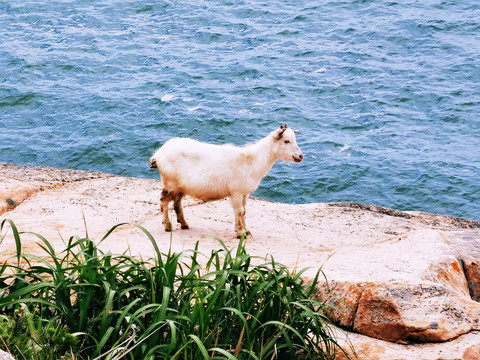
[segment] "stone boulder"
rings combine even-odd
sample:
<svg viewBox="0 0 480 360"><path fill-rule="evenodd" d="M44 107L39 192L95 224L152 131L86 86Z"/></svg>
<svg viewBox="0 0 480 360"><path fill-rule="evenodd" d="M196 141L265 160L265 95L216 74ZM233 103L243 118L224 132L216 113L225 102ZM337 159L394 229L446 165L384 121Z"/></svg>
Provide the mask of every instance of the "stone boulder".
<svg viewBox="0 0 480 360"><path fill-rule="evenodd" d="M428 342L446 341L474 330L480 330L480 304L478 300L478 278L469 274L476 270L475 265L480 257L480 237L476 224L472 223L470 229L460 230L453 228L417 228L366 246L351 246L337 250L323 266L327 279L331 279L329 284L319 289L319 297L326 299L338 309L330 315L341 326L366 335L393 342L415 341ZM465 252L466 235L477 234L470 239L469 251Z"/></svg>
<svg viewBox="0 0 480 360"><path fill-rule="evenodd" d="M1 350L0 351L0 360L15 360L10 354Z"/></svg>
<svg viewBox="0 0 480 360"><path fill-rule="evenodd" d="M404 212L371 205L348 203L294 205L273 203L251 197L247 205L247 225L252 234L246 241L247 252L263 258L269 254L292 269L310 268L303 276L312 278L320 266L328 280L317 286L316 295L336 307L329 314L334 322L347 331L348 339L361 359L469 359L477 355L480 342L480 272L480 222L418 212ZM152 244L134 224L142 225L151 233L162 251L185 251L194 248L196 242L200 241L200 251L206 253L220 247L215 237L221 238L229 248L239 243L233 230L233 213L228 200L206 203L188 199L185 203L185 216L192 229L182 231L178 225L170 234L163 230L159 208L160 180L118 177L108 174L37 167L23 167L0 163L0 219L12 219L20 231L40 233L52 243L56 250L64 250L63 238L88 232L90 238L100 240L111 227L119 223L128 223L117 229L98 246L103 250L118 253L126 252L148 258L152 252ZM15 241L6 227L0 249L0 260L8 261L15 256ZM44 255L34 235L22 234L23 252Z"/></svg>

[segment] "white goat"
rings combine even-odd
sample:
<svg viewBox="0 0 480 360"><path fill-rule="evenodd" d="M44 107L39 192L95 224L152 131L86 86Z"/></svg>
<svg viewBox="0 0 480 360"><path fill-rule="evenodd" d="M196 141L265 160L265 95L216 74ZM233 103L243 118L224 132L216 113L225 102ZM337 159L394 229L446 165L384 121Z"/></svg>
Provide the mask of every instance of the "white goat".
<svg viewBox="0 0 480 360"><path fill-rule="evenodd" d="M273 131L269 135L255 143L241 147L230 145L216 145L203 143L187 138L175 138L168 141L154 153L149 162L152 168L158 168L163 182L163 189L161 197L161 209L165 231L171 231L172 226L168 216L168 204L174 200L174 209L182 229L189 229L188 225L184 218L181 200L184 195L207 201L217 200L229 197L235 214L235 230L238 237L247 231L245 221L246 203L248 195L257 189L260 182L279 158L287 161L302 162L303 155L296 142L295 132L285 125Z"/></svg>

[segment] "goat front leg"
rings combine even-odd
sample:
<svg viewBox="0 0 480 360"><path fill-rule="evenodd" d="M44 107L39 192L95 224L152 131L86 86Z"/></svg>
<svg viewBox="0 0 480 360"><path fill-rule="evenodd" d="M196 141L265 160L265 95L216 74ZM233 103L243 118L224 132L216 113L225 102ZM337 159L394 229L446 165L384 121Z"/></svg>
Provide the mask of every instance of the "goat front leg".
<svg viewBox="0 0 480 360"><path fill-rule="evenodd" d="M164 189L162 192L160 200L161 205L160 209L163 215L163 219L162 223L164 224L165 230L167 232L171 231L172 227L168 214L168 206L170 202L174 200L175 193L174 195L174 193Z"/></svg>
<svg viewBox="0 0 480 360"><path fill-rule="evenodd" d="M237 195L233 195L229 198L234 211L235 219L235 231L238 237L240 238L246 230L245 225L245 208L244 204L246 200L244 199L244 195L239 194Z"/></svg>
<svg viewBox="0 0 480 360"><path fill-rule="evenodd" d="M181 228L184 229L189 229L189 226L184 217L182 203L183 193L180 192L175 194L174 201L174 209L177 216L177 222L181 224Z"/></svg>
<svg viewBox="0 0 480 360"><path fill-rule="evenodd" d="M247 195L243 195L242 203L243 207L242 216L241 218L242 222L242 226L244 230L245 232L246 230L246 235L251 235L250 231L248 230L247 230L245 217L246 213L246 204L248 197L248 193Z"/></svg>

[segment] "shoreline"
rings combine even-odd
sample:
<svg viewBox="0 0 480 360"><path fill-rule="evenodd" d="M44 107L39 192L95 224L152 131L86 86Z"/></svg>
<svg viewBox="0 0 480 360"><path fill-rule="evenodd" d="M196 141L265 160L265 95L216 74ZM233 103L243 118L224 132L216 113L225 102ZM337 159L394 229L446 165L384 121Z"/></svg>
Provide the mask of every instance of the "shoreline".
<svg viewBox="0 0 480 360"><path fill-rule="evenodd" d="M70 182L96 179L101 178L119 177L132 179L157 181L161 182L157 179L123 176L101 171L95 171L68 169L58 168L47 166L26 166L0 162L0 177L12 178L27 182L31 181L36 182L41 181L47 185L56 186ZM394 216L409 218L413 218L419 215L428 215L428 217L434 217L448 219L453 223L466 228L475 227L480 227L480 221L464 217L459 217L450 215L433 213L423 211L411 210L399 210L374 204L345 201L333 202L328 203L314 202L295 204L273 201L250 195L249 198L263 201L274 204L299 205L320 204L327 204L330 206L344 206L366 210ZM53 175L51 179L45 178L45 173ZM0 207L0 216L2 213ZM5 202L6 198L1 201ZM2 189L0 184L0 192Z"/></svg>

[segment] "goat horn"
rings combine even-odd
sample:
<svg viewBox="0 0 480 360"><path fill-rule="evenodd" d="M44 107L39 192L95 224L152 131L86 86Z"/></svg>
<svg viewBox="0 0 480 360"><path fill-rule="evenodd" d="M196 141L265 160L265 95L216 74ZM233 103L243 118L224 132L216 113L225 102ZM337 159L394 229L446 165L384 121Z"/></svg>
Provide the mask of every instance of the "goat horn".
<svg viewBox="0 0 480 360"><path fill-rule="evenodd" d="M276 134L274 138L275 140L279 140L283 135L286 130L286 128L282 127L280 129L276 131Z"/></svg>

